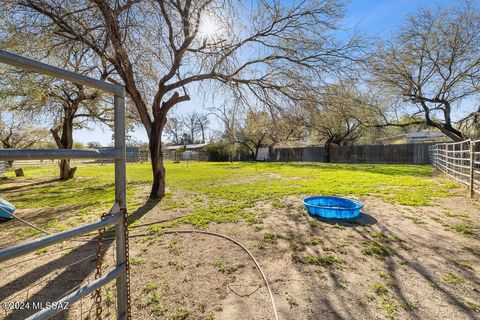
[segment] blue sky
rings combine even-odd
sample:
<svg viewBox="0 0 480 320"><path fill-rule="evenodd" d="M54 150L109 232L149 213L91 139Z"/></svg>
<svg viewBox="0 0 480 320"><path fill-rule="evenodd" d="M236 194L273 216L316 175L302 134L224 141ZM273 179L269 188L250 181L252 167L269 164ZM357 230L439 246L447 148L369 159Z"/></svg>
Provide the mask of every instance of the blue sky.
<svg viewBox="0 0 480 320"><path fill-rule="evenodd" d="M399 27L407 16L416 12L419 8L424 7L435 9L440 7L444 8L454 6L460 2L456 0L445 1L435 0L352 0L346 4L346 15L343 24L346 28L355 28L362 31L385 39L389 38L393 31ZM79 142L86 143L90 141L97 141L104 145L110 144L112 135L111 131L105 127L96 127L91 130L78 130L74 132L74 139ZM175 107L175 113L178 115L196 109L199 105L203 105L203 101L194 94L191 94L192 100ZM132 135L138 140L147 141L147 137L143 129L140 126Z"/></svg>
<svg viewBox="0 0 480 320"><path fill-rule="evenodd" d="M356 26L360 29L383 38L388 38L393 31L400 26L407 16L416 12L420 7L426 7L432 9L453 7L461 1L453 0L400 0L352 0L347 6L345 25L352 28Z"/></svg>

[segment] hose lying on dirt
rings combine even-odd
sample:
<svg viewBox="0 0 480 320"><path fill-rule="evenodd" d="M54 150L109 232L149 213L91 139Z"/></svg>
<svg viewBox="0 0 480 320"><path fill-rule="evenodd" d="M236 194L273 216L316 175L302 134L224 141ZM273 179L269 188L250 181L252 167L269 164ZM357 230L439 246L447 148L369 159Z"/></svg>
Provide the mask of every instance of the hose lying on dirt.
<svg viewBox="0 0 480 320"><path fill-rule="evenodd" d="M33 224L13 214L10 214L12 217L18 220L22 223L23 223L32 228L47 235L52 235L52 233ZM76 239L72 239L72 241L77 242L81 242L85 243L92 242L99 242L96 240L88 240Z"/></svg>
<svg viewBox="0 0 480 320"><path fill-rule="evenodd" d="M168 231L162 231L163 234L193 233L208 235L219 237L228 240L232 242L244 250L249 256L253 261L257 269L260 273L262 277L268 291L272 305L274 313L275 320L279 320L277 308L275 301L274 296L267 278L255 257L253 255L246 247L234 239L222 234L207 231L195 230L174 230ZM51 233L28 222L22 219L15 215L11 214L11 216L17 219L23 223L39 231L48 235L51 235ZM152 235L154 233L142 233L140 234L129 235L129 238L141 237L146 236ZM164 223L166 221L157 221L159 222L154 222L143 225L135 225L135 229L149 225ZM75 240L82 242L95 242L95 240ZM111 240L116 239L111 237L110 238L106 238L103 240Z"/></svg>
<svg viewBox="0 0 480 320"><path fill-rule="evenodd" d="M272 305L274 313L275 320L279 320L276 303L270 285L266 276L255 257L253 255L246 247L234 239L222 234L207 231L195 230L172 230L170 231L164 231L161 233L166 234L191 233L195 233L209 235L219 237L228 240L232 242L244 250L250 257L253 261L257 269L260 273L262 277L268 291ZM144 233L140 234L129 235L130 238L148 236L153 234L151 233ZM135 227L139 227L142 225L138 225Z"/></svg>
<svg viewBox="0 0 480 320"><path fill-rule="evenodd" d="M27 225L36 230L48 235L51 235L51 233L41 228L36 226L21 218L17 216L12 213L13 214L10 214L12 217Z"/></svg>

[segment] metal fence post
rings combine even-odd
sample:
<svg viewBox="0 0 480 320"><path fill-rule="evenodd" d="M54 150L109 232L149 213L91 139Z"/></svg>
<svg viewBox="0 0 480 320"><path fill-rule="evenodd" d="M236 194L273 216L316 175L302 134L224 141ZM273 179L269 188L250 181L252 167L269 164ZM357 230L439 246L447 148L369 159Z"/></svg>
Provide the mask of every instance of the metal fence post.
<svg viewBox="0 0 480 320"><path fill-rule="evenodd" d="M473 198L474 196L474 164L475 160L474 155L475 150L474 145L475 147L475 141L471 140L470 143L470 197Z"/></svg>
<svg viewBox="0 0 480 320"><path fill-rule="evenodd" d="M58 301L75 302L114 279L117 278L117 319L130 319L130 306L128 248L128 232L126 204L126 175L125 130L125 89L122 85L108 83L20 56L0 49L0 63L4 63L30 71L52 76L79 84L85 85L114 94L115 124L115 149L97 150L0 150L0 160L29 160L81 158L94 159L115 159L115 203L113 212L114 216L110 216L102 220L66 231L54 234L29 242L0 250L0 261L12 258L19 255L66 240L89 231L98 230L114 224L116 225L116 247L117 267L106 275L62 298ZM29 319L46 319L62 310L49 307L32 315Z"/></svg>
<svg viewBox="0 0 480 320"><path fill-rule="evenodd" d="M115 122L114 132L115 148L120 149L122 157L115 160L115 199L120 208L120 212L123 216L122 222L117 225L115 234L116 236L116 263L118 267L124 263L126 267L122 275L119 276L116 281L117 291L117 319L130 319L129 308L129 294L127 250L128 245L126 235L127 222L126 219L126 160L125 131L125 100L124 96L114 95L114 112Z"/></svg>

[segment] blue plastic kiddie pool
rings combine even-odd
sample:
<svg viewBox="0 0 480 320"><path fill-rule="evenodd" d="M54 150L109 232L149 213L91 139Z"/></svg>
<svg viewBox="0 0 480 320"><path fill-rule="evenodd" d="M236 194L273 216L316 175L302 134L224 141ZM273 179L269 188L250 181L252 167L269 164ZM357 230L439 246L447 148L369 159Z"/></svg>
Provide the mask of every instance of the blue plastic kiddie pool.
<svg viewBox="0 0 480 320"><path fill-rule="evenodd" d="M348 219L357 217L364 205L360 202L344 198L329 196L315 196L313 197L308 197L303 200L304 205L307 211L312 215L319 216L325 218L344 219Z"/></svg>

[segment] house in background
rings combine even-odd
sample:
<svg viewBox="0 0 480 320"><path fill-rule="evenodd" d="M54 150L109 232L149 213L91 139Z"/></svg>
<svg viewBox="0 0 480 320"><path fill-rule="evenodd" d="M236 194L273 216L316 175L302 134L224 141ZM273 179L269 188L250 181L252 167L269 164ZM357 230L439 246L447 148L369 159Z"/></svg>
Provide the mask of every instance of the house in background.
<svg viewBox="0 0 480 320"><path fill-rule="evenodd" d="M387 145L390 144L400 144L423 143L432 143L447 142L451 142L451 139L444 134L440 132L432 131L418 131L409 133L396 135L377 139L376 141L381 144Z"/></svg>
<svg viewBox="0 0 480 320"><path fill-rule="evenodd" d="M258 153L256 159L254 160L259 161L268 161L269 159L270 148L268 147L263 146L258 149Z"/></svg>

